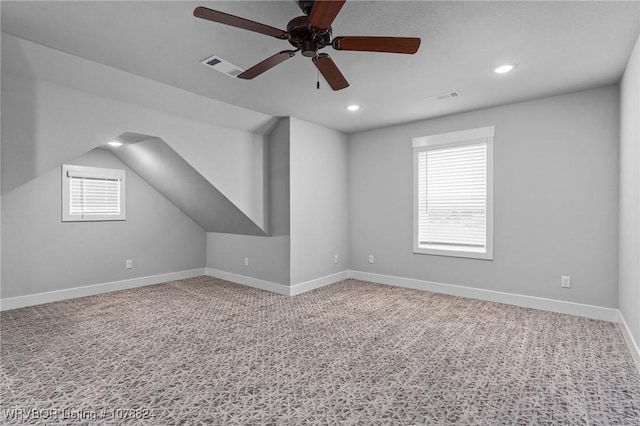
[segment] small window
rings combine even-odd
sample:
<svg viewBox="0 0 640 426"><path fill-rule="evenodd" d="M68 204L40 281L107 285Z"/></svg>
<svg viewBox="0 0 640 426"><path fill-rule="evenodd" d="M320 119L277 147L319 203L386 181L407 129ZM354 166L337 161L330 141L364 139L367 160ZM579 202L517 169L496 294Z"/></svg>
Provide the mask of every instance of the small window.
<svg viewBox="0 0 640 426"><path fill-rule="evenodd" d="M494 127L482 128L423 137L413 138L414 162L414 216L413 249L414 253L485 259L493 260L493 145Z"/></svg>
<svg viewBox="0 0 640 426"><path fill-rule="evenodd" d="M125 195L126 185L126 174L125 170L68 165L62 165L62 221L109 221L126 220L126 199Z"/></svg>

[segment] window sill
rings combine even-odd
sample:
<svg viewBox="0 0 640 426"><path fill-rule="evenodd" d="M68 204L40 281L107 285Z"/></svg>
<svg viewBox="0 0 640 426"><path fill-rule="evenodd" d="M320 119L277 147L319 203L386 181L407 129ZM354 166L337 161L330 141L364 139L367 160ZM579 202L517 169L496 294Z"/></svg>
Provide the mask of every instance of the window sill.
<svg viewBox="0 0 640 426"><path fill-rule="evenodd" d="M492 251L478 251L455 249L432 248L422 247L414 247L413 252L415 254L431 255L464 258L484 260L493 260L493 255Z"/></svg>

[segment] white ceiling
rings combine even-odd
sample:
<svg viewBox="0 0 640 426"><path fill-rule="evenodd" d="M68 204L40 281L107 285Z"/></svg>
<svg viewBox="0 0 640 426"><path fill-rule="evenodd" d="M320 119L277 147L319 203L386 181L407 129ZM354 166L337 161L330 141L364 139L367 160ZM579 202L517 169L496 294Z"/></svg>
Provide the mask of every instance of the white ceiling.
<svg viewBox="0 0 640 426"><path fill-rule="evenodd" d="M284 29L289 20L302 14L295 1L139 1L2 1L2 31L63 51L212 98L273 116L293 116L347 133L579 90L614 83L619 80L640 30L640 1L553 1L541 2L511 1L347 1L333 25L333 35L417 36L422 39L420 50L414 55L336 51L326 48L352 86L334 93L321 78L321 90L316 89L317 72L310 60L299 54L253 80L233 79L199 64L202 59L215 54L244 69L290 46L286 41L194 18L193 9L200 5ZM504 62L514 62L519 65L513 73L501 76L491 73L491 67ZM426 101L427 96L458 89L461 97L438 102ZM363 108L356 113L348 113L343 107L356 102Z"/></svg>

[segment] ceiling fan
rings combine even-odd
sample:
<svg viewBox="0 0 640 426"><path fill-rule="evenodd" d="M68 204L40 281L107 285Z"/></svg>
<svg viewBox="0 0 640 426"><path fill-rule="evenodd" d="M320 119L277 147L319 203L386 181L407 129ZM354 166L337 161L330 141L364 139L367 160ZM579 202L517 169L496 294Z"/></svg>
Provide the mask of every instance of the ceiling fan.
<svg viewBox="0 0 640 426"><path fill-rule="evenodd" d="M330 45L336 50L413 54L417 52L421 42L420 38L394 37L346 36L332 38L332 30L331 25L344 4L347 0L301 0L297 2L305 15L294 18L288 23L286 31L253 21L200 6L194 10L194 16L203 19L255 32L288 41L296 49L281 51L248 69L236 77L243 79L252 79L290 58L301 50L303 56L312 58L314 64L333 90L342 90L350 85L327 53L319 53L320 50Z"/></svg>

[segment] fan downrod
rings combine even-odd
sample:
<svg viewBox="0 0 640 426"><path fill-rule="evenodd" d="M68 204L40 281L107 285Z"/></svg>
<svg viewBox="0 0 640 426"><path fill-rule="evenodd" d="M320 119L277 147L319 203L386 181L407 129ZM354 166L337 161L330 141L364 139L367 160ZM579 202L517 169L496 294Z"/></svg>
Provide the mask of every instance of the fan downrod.
<svg viewBox="0 0 640 426"><path fill-rule="evenodd" d="M314 0L298 0L297 3L300 8L305 15L309 16L313 8L314 2Z"/></svg>

